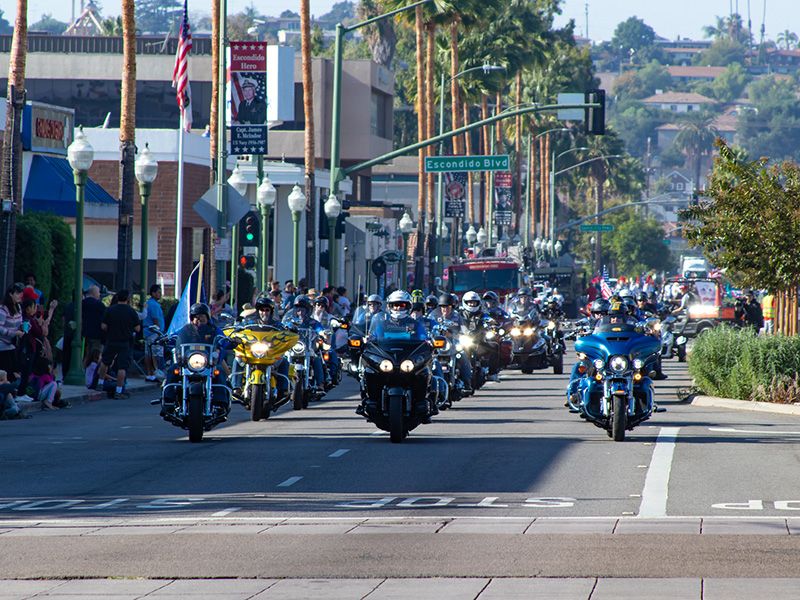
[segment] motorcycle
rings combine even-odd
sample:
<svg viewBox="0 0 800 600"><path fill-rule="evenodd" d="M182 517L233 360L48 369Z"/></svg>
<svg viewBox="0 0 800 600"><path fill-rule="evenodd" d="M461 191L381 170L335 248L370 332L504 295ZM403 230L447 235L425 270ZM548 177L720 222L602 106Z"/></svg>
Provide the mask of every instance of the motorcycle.
<svg viewBox="0 0 800 600"><path fill-rule="evenodd" d="M453 403L458 401L464 397L463 384L458 372L458 365L459 351L450 329L446 324L437 324L433 329L433 335L434 359L439 363L445 386L445 392L437 404L440 409L452 408Z"/></svg>
<svg viewBox="0 0 800 600"><path fill-rule="evenodd" d="M623 441L627 432L650 418L654 410L652 378L656 358L660 351L659 340L642 333L640 327L613 324L600 326L594 333L578 338L575 344L577 356L582 363L582 377L578 386L578 394L580 401L578 408L581 417L601 428L615 441Z"/></svg>
<svg viewBox="0 0 800 600"><path fill-rule="evenodd" d="M669 359L676 355L679 362L686 362L686 350L687 338L676 331L677 325L677 320L675 316L671 315L666 317L660 322L661 344L661 359Z"/></svg>
<svg viewBox="0 0 800 600"><path fill-rule="evenodd" d="M509 332L512 343L512 363L518 366L524 374L532 374L535 369L542 369L550 367L550 359L548 355L548 345L546 337L542 335L539 314L533 305L519 304L516 300L511 303L510 312L514 323Z"/></svg>
<svg viewBox="0 0 800 600"><path fill-rule="evenodd" d="M277 365L284 356L299 341L299 336L292 331L267 325L249 324L229 327L224 330L225 335L235 343L235 359L231 379L232 383L242 376L244 385L233 387L235 399L250 411L252 422L267 418L281 406L285 404L293 397L296 387L291 366L288 378L277 371ZM277 378L286 378L289 392L282 397L278 396ZM303 408L302 401L295 408Z"/></svg>
<svg viewBox="0 0 800 600"><path fill-rule="evenodd" d="M161 414L163 419L182 429L188 430L190 442L197 443L201 441L205 432L226 421L230 410L229 405L225 406L213 403L212 391L220 389L227 395L231 390L226 385L214 383L214 378L220 374L219 358L221 349L227 349L226 337L217 336L212 344L196 343L175 344L174 339L160 332L156 326L152 326L150 330L160 335L153 343L164 346L165 350L172 346L172 363L168 368L173 370L173 374L180 377L180 381L163 384L161 398L154 400L151 404L161 404ZM165 401L164 391L173 387L176 391L174 403Z"/></svg>
<svg viewBox="0 0 800 600"><path fill-rule="evenodd" d="M318 356L317 347L320 335L314 329L303 327L289 329L298 335L298 340L293 346L287 355L290 360L290 369L294 369L296 376L295 388L292 396L294 410L306 409L310 402L321 398L325 392L321 390L325 383L315 381L312 360Z"/></svg>
<svg viewBox="0 0 800 600"><path fill-rule="evenodd" d="M429 394L432 373L431 368L433 358L432 345L426 340L412 340L410 334L388 336L378 339L371 339L365 344L361 358L363 410L357 411L379 428L390 433L391 443L400 443L414 429L422 423L427 423L434 410L436 399Z"/></svg>

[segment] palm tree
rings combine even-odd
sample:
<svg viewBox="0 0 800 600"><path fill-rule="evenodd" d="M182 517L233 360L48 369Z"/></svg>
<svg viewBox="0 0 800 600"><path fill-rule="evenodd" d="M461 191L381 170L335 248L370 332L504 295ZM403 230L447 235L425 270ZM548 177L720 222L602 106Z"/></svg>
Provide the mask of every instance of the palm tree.
<svg viewBox="0 0 800 600"><path fill-rule="evenodd" d="M674 141L675 146L683 152L687 157L692 159L694 167L694 191L700 190L700 181L703 159L711 153L718 131L713 124L714 116L709 114L697 113L690 116L685 117L680 129Z"/></svg>
<svg viewBox="0 0 800 600"><path fill-rule="evenodd" d="M788 51L797 46L798 39L798 35L790 30L786 29L778 34L776 40L779 47L782 43L784 45L784 49Z"/></svg>
<svg viewBox="0 0 800 600"><path fill-rule="evenodd" d="M134 13L134 0L122 0L123 54L123 63L121 89L120 130L120 142L119 197L120 201L117 249L117 289L126 289L130 287L132 270L133 224L133 213L135 182L134 166L135 158L135 130L136 116L135 112L136 94L136 31ZM147 282L139 282L143 289Z"/></svg>
<svg viewBox="0 0 800 600"><path fill-rule="evenodd" d="M16 225L15 214L21 207L22 156L21 129L21 120L25 97L25 79L27 36L27 0L16 0L16 15L10 57L7 96L7 105L2 162L2 176L0 180L0 196L3 201L11 201L12 211L0 211L0 239L4 239L4 243L0 244L0 258L5 269L0 273L4 290L13 279Z"/></svg>
<svg viewBox="0 0 800 600"><path fill-rule="evenodd" d="M384 19L364 29L364 36L372 54L373 61L387 68L391 68L392 62L395 54L397 39L392 19ZM366 20L379 14L381 9L379 0L361 0L357 8L357 15L360 20Z"/></svg>
<svg viewBox="0 0 800 600"><path fill-rule="evenodd" d="M315 229L316 215L316 204L314 200L315 151L314 138L314 113L313 92L311 41L310 0L300 0L302 71L303 79L304 127L304 157L305 173L304 180L305 194L308 201L306 216L306 232L308 243L306 250L305 272L307 285L311 287L315 285L315 262L316 256L315 247L316 233ZM333 244L333 239L328 241Z"/></svg>
<svg viewBox="0 0 800 600"><path fill-rule="evenodd" d="M726 18L718 16L716 16L716 21L714 25L707 25L702 28L705 37L709 38L718 39L722 38L728 35L728 22Z"/></svg>

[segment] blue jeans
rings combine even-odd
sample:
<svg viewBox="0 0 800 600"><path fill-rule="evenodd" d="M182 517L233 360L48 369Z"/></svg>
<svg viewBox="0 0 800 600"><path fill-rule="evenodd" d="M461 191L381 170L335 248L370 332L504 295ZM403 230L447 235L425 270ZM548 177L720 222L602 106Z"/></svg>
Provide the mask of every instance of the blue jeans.
<svg viewBox="0 0 800 600"><path fill-rule="evenodd" d="M337 376L340 367L340 363L337 352L332 348L328 351L329 355L329 363L328 361L330 375L332 380L335 380Z"/></svg>
<svg viewBox="0 0 800 600"><path fill-rule="evenodd" d="M466 354L466 353L462 352L460 358L457 358L457 364L460 378L465 388L471 389L472 385L471 383L472 377L472 367L469 359Z"/></svg>

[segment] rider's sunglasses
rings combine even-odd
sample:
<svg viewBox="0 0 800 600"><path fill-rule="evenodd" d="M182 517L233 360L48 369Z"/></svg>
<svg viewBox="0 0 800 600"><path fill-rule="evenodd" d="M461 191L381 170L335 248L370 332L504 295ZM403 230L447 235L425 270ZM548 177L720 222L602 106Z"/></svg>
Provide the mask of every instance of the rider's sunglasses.
<svg viewBox="0 0 800 600"><path fill-rule="evenodd" d="M469 301L465 303L468 305L466 306L475 307L480 305L480 301Z"/></svg>

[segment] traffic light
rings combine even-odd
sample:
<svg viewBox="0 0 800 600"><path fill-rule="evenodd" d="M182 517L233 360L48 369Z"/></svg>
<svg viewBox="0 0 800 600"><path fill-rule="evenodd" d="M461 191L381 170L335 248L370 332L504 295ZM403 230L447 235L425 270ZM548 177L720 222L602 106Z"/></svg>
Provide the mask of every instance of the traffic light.
<svg viewBox="0 0 800 600"><path fill-rule="evenodd" d="M243 246L259 246L260 240L260 221L258 213L254 211L250 211L245 215L241 221L241 242Z"/></svg>
<svg viewBox="0 0 800 600"><path fill-rule="evenodd" d="M320 252L319 257L319 263L320 267L329 270L330 255L327 249Z"/></svg>
<svg viewBox="0 0 800 600"><path fill-rule="evenodd" d="M591 108L587 107L585 110L585 132L589 135L604 135L605 131L605 90L599 89L594 89L585 92L585 103L590 104L599 104L600 106L596 108Z"/></svg>
<svg viewBox="0 0 800 600"><path fill-rule="evenodd" d="M255 269L255 256L251 255L242 255L239 259L239 263L240 267L244 269L249 270Z"/></svg>

